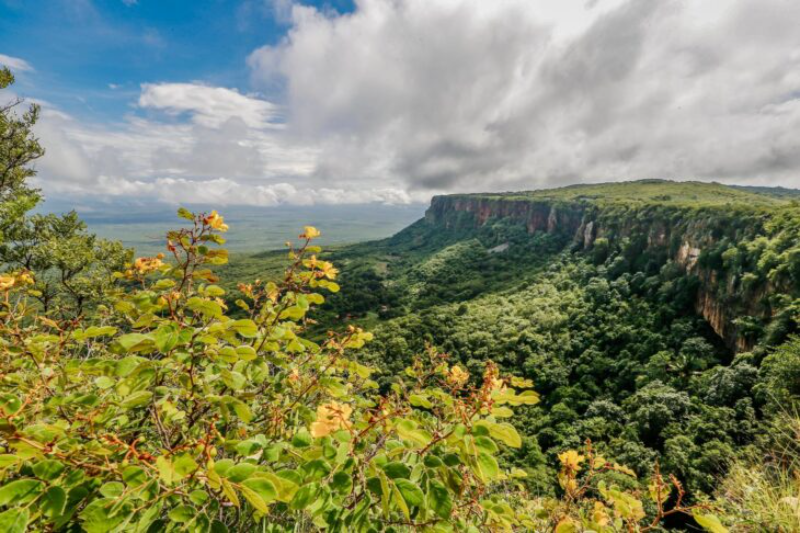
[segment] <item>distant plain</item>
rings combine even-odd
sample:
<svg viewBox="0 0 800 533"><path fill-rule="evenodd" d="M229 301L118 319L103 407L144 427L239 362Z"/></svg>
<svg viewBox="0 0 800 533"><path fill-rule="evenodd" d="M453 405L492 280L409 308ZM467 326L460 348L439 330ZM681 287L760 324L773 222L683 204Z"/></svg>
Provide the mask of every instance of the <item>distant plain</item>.
<svg viewBox="0 0 800 533"><path fill-rule="evenodd" d="M271 207L189 205L183 206L195 212L209 212L216 208L229 226L226 247L235 254L281 249L287 240L295 239L305 225L317 226L324 233L319 245L326 246L360 242L388 237L401 230L423 216L426 206L421 204L399 205L364 204L352 205L275 206ZM137 255L152 255L163 250L166 231L180 226L183 221L176 216L177 206L165 204L77 204L49 198L37 211L62 213L75 209L90 231L103 238L119 240L136 250Z"/></svg>

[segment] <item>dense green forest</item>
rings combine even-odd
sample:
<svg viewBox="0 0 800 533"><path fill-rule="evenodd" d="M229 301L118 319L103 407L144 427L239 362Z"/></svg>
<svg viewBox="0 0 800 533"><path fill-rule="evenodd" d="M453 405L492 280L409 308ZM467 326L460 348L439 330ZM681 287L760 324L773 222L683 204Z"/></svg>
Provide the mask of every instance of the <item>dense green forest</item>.
<svg viewBox="0 0 800 533"><path fill-rule="evenodd" d="M797 531L800 527L798 480L800 367L800 205L792 192L657 181L570 187L551 191L435 197L425 217L391 238L324 251L317 244L321 231L309 225L284 251L230 257L224 246L228 225L221 213L178 210L179 224L165 235L163 253L145 258L90 233L74 212L62 216L33 214L42 194L29 184L44 149L33 134L39 108L14 101L0 111L0 524L2 531L389 532L520 531L603 532L678 530ZM0 89L15 81L9 70L2 69Z"/></svg>
<svg viewBox="0 0 800 533"><path fill-rule="evenodd" d="M787 190L731 188L716 184L647 181L500 195L470 195L448 199L461 205L442 216L429 216L387 240L337 249L324 256L341 268L341 289L321 308L320 332L343 319L366 327L376 335L367 348L368 358L384 371L380 380L387 387L418 352L431 345L449 354L477 376L489 360L533 380L543 402L516 413L512 422L523 435L524 445L507 457L529 473L526 483L533 492L548 495L559 489L553 481L556 455L589 439L599 450L646 476L657 460L663 472L676 475L697 498L713 497L726 473L746 455L764 453L764 446L785 446L771 441L796 437L772 426L791 424L800 383L796 336L800 292L800 202ZM550 212L561 211L560 221L531 234L531 212L507 207L508 202L543 203ZM277 251L235 261L227 268L256 271L279 263L282 254ZM702 314L712 298L728 311L726 317L710 316L718 331ZM586 218L607 229L584 243ZM689 266L680 254L686 240L699 243ZM470 212L468 203L478 201L481 207ZM662 242L653 243L653 233L661 233Z"/></svg>

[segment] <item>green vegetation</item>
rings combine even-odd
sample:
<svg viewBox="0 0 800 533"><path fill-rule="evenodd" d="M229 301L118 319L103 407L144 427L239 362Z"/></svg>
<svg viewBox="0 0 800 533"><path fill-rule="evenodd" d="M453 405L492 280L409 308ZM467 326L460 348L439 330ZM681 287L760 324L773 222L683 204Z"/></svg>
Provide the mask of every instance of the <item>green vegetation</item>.
<svg viewBox="0 0 800 533"><path fill-rule="evenodd" d="M315 244L321 233L308 225L290 250L230 259L224 244L229 226L217 212L178 211L184 226L167 233L163 254L135 259L118 244L95 238L76 216L30 215L40 196L25 184L42 149L31 133L37 107L18 115L18 102L0 112L0 287L0 528L6 531L110 531L429 532L473 531L640 532L701 527L710 532L797 529L800 350L800 209L790 193L731 189L714 184L651 182L589 186L511 195L462 195L434 202L430 215L389 239L324 251ZM4 69L0 81L5 87L14 80Z"/></svg>
<svg viewBox="0 0 800 533"><path fill-rule="evenodd" d="M788 204L799 197L795 194L780 194L781 189L730 187L717 183L687 182L678 182L662 180L640 180L642 181L568 186L562 188L516 193L462 195L475 198L514 200L538 200L554 202L583 203L600 206L621 205L629 206L644 205L664 205L694 207L715 207L732 205L739 207L774 207Z"/></svg>
<svg viewBox="0 0 800 533"><path fill-rule="evenodd" d="M523 446L505 457L527 472L526 487L537 493L558 493L559 487L552 482L556 456L590 438L596 449L646 476L658 460L662 472L679 477L695 497L714 495L725 472L742 473L741 453L773 453L776 445L760 437L773 429L772 420L797 397L797 335L800 304L800 211L794 203L735 191L723 197L747 200L722 209L713 195L722 186L658 182L569 188L571 196L585 198L599 190L616 191L609 200L597 200L598 210L589 212L606 231L586 249L575 245L574 228L529 234L524 218L490 217L482 226L464 213L450 213L451 218L421 221L388 240L335 250L326 256L342 268L343 289L323 306L322 326L345 319L370 328L377 338L366 348L370 359L393 375L400 373L412 354L432 344L475 373L489 360L533 380L544 399L538 406L522 409L512 421L523 436ZM728 314L723 319L735 338L721 338L698 313L698 294L702 291ZM675 260L685 239L703 246L691 269ZM615 201L636 190L643 205L639 208ZM663 194L676 198L702 198L664 206ZM664 243L648 244L665 231ZM792 480L794 467L780 472ZM645 189L656 195L650 204Z"/></svg>
<svg viewBox="0 0 800 533"><path fill-rule="evenodd" d="M39 116L39 106L33 105L21 113L16 112L23 102L16 100L0 108L0 263L7 269L20 269L38 272L31 296L36 298L46 311L56 311L64 316L78 315L102 299L112 280L112 273L120 268L130 256L119 243L99 239L87 232L85 225L73 211L62 216L30 214L41 200L39 192L28 185L27 180L36 174L30 165L45 152L31 131ZM6 88L15 81L9 69L0 68L0 89Z"/></svg>

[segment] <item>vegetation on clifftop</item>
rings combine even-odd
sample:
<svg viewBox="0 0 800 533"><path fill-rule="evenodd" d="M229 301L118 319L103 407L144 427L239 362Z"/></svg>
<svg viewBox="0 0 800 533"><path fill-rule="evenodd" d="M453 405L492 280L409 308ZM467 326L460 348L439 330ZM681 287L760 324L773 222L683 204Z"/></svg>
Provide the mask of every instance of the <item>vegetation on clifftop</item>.
<svg viewBox="0 0 800 533"><path fill-rule="evenodd" d="M452 196L482 199L503 200L526 200L573 203L582 203L600 206L621 205L632 207L647 205L667 205L683 207L709 207L732 206L738 209L761 208L771 208L788 205L798 200L798 195L784 194L765 188L753 188L731 187L716 183L692 182L679 182L663 180L643 180L630 182L573 185L560 188L521 192L489 194L483 193Z"/></svg>

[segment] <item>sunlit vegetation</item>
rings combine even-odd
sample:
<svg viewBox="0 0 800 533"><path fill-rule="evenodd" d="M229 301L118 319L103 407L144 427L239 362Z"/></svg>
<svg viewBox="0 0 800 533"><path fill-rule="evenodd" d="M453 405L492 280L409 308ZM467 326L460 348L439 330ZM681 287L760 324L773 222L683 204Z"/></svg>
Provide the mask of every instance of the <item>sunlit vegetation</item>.
<svg viewBox="0 0 800 533"><path fill-rule="evenodd" d="M714 235L697 260L703 272L727 281L715 296L739 313L739 333L748 336L749 349L736 351L715 333L694 307L701 279L675 264L670 244L645 247L642 234L609 232L584 249L567 232L530 233L512 217L446 227L423 219L390 239L324 251L317 244L321 232L310 225L282 251L231 259L224 246L229 224L218 211L178 211L181 227L166 234L161 253L137 257L117 243L96 239L73 213L62 217L30 215L41 196L27 183L43 150L31 132L39 111L14 102L0 112L0 458L0 531L110 531L429 532L473 531L640 532L701 527L708 531L791 531L797 527L797 406L800 370L797 329L800 276L800 218L792 195L697 184L636 183L501 196L578 203L607 209L604 220L677 220ZM766 298L770 314L745 302ZM1 70L0 88L14 82L11 73Z"/></svg>

